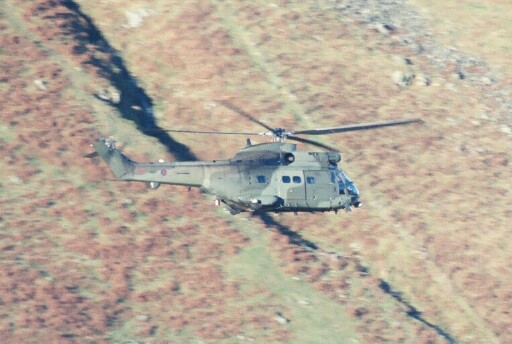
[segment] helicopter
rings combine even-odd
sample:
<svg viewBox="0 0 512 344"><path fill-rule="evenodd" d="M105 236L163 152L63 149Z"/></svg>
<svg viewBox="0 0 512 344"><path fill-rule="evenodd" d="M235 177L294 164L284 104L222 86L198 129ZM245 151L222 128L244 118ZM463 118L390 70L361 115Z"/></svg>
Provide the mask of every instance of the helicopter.
<svg viewBox="0 0 512 344"><path fill-rule="evenodd" d="M215 206L224 205L225 209L233 215L243 212L295 212L323 212L332 211L336 213L341 209L348 211L362 206L359 189L338 164L341 160L341 153L335 148L300 135L322 135L373 129L392 126L420 123L420 119L406 119L378 122L346 125L334 127L289 131L282 128L273 128L240 109L229 104L229 107L253 122L265 128L265 132L209 131L172 129L163 131L180 133L258 136L270 136L271 142L253 144L248 138L245 147L241 148L232 158L219 160L175 162L141 163L133 161L117 149L113 138L102 138L92 145L96 152L107 164L117 180L145 182L153 189L157 189L162 184L179 185L191 188L196 186L207 193L215 195ZM288 139L322 148L328 151L299 151L296 144L286 142Z"/></svg>

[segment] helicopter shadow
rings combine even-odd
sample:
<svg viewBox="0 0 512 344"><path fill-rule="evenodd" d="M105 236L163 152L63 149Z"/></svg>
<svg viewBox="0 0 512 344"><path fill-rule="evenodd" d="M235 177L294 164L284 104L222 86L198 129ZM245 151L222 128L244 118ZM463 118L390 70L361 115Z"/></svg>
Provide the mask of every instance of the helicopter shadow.
<svg viewBox="0 0 512 344"><path fill-rule="evenodd" d="M99 57L95 54L90 53L85 63L94 66L100 76L110 81L113 87L119 91L119 99L114 100L95 94L96 98L117 109L123 118L132 121L141 132L148 136L156 138L178 161L194 161L199 160L187 146L173 139L170 135L157 125L153 111L153 100L138 84L136 78L130 73L123 60L95 25L90 17L83 13L78 3L68 0L61 3L76 15L65 13L56 14L56 16L66 19L66 33L71 36L76 44L73 52L78 55L85 54L91 44L100 52L106 53L108 57Z"/></svg>
<svg viewBox="0 0 512 344"><path fill-rule="evenodd" d="M299 246L304 247L311 250L317 250L319 247L314 243L304 238L298 233L292 230L288 227L280 223L273 218L269 213L263 212L256 212L252 215L259 217L264 223L268 227L274 228L282 235L286 235L289 239L290 243Z"/></svg>
<svg viewBox="0 0 512 344"><path fill-rule="evenodd" d="M90 45L111 57L102 58L90 53L85 63L94 66L100 76L107 79L119 92L119 98L115 101L106 97L95 94L97 99L117 109L123 118L132 121L139 131L148 136L156 138L178 161L198 161L197 156L191 151L189 147L175 140L157 124L153 111L153 100L138 83L135 77L130 73L123 60L95 25L92 19L81 10L80 5L70 0L65 0L61 3L76 15L61 13L55 15L67 20L66 31L77 44L74 48L74 53L81 55L86 53ZM278 222L267 213L253 213L264 222L267 227L274 228L281 234L287 236L292 244L317 251L318 247L315 243L305 239L299 234L288 227ZM251 120L255 121L249 116Z"/></svg>

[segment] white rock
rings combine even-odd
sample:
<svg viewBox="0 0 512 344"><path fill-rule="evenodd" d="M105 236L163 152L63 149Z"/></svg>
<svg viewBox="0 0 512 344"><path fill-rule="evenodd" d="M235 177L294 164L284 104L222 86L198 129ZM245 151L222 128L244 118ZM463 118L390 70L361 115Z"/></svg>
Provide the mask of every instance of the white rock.
<svg viewBox="0 0 512 344"><path fill-rule="evenodd" d="M411 60L412 59L406 58L408 57L403 57L399 55L393 55L392 60L398 65L411 65L413 64Z"/></svg>
<svg viewBox="0 0 512 344"><path fill-rule="evenodd" d="M511 135L512 135L512 128L506 125L504 125L501 127L501 131L506 134Z"/></svg>
<svg viewBox="0 0 512 344"><path fill-rule="evenodd" d="M279 323L283 325L288 324L290 321L286 318L279 312L275 314L274 320L275 320Z"/></svg>
<svg viewBox="0 0 512 344"><path fill-rule="evenodd" d="M110 89L110 100L115 104L119 104L121 100L121 93L116 90L112 89L111 91Z"/></svg>
<svg viewBox="0 0 512 344"><path fill-rule="evenodd" d="M150 15L152 11L149 10L144 8L140 8L132 11L127 11L126 10L125 15L127 19L128 25L131 28L136 28L140 26L146 17Z"/></svg>
<svg viewBox="0 0 512 344"><path fill-rule="evenodd" d="M392 79L395 84L402 87L406 87L410 85L415 77L414 73L409 72L395 71L392 75Z"/></svg>
<svg viewBox="0 0 512 344"><path fill-rule="evenodd" d="M47 88L48 83L45 81L41 79L37 79L33 81L39 89L44 91L47 90L48 86Z"/></svg>
<svg viewBox="0 0 512 344"><path fill-rule="evenodd" d="M349 244L349 246L352 250L357 251L362 251L360 250L364 247L363 246L360 242L353 242Z"/></svg>
<svg viewBox="0 0 512 344"><path fill-rule="evenodd" d="M431 83L429 76L423 73L419 73L416 77L416 85L419 86L429 86Z"/></svg>
<svg viewBox="0 0 512 344"><path fill-rule="evenodd" d="M482 83L486 85L490 85L492 84L492 80L490 78L486 77L482 77L481 80Z"/></svg>
<svg viewBox="0 0 512 344"><path fill-rule="evenodd" d="M146 321L150 318L146 315L137 315L136 319L140 321Z"/></svg>
<svg viewBox="0 0 512 344"><path fill-rule="evenodd" d="M388 34L394 30L394 27L388 24L382 23L377 23L373 25L373 28L382 34Z"/></svg>
<svg viewBox="0 0 512 344"><path fill-rule="evenodd" d="M23 184L23 180L17 176L10 176L9 178L9 182L16 185L21 185Z"/></svg>

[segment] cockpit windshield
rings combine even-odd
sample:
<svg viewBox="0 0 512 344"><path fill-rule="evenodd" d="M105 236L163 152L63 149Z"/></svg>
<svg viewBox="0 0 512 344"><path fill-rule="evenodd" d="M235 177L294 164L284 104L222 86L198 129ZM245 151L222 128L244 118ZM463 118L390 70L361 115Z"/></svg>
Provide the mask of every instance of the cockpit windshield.
<svg viewBox="0 0 512 344"><path fill-rule="evenodd" d="M333 182L338 184L339 192L341 194L345 194L347 191L349 195L353 196L357 196L359 195L359 191L355 185L351 180L344 172L344 171L339 168L338 168L331 170L331 177Z"/></svg>

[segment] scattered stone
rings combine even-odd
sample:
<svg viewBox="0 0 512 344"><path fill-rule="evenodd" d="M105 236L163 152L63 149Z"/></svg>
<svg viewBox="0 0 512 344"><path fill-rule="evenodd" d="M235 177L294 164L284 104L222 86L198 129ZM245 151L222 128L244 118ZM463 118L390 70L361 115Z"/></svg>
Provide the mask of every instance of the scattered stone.
<svg viewBox="0 0 512 344"><path fill-rule="evenodd" d="M102 89L96 93L96 96L101 99L110 102L114 104L119 104L121 100L121 95L119 91L115 88L113 87L109 87L106 89Z"/></svg>
<svg viewBox="0 0 512 344"><path fill-rule="evenodd" d="M358 252L362 250L363 246L360 242L353 242L349 244L349 246L353 251Z"/></svg>
<svg viewBox="0 0 512 344"><path fill-rule="evenodd" d="M407 57L403 57L398 55L394 55L392 58L394 62L398 64L399 65L413 65L412 61L411 59Z"/></svg>
<svg viewBox="0 0 512 344"><path fill-rule="evenodd" d="M389 34L395 30L394 26L391 25L386 23L376 23L372 25L372 28L376 30L378 32L382 34Z"/></svg>
<svg viewBox="0 0 512 344"><path fill-rule="evenodd" d="M210 102L206 102L203 106L203 109L206 111L210 112L212 111L217 107L217 103L213 101L208 101Z"/></svg>
<svg viewBox="0 0 512 344"><path fill-rule="evenodd" d="M34 80L35 85L41 90L43 91L47 90L48 86L48 84L45 80L39 79L35 79L37 80Z"/></svg>
<svg viewBox="0 0 512 344"><path fill-rule="evenodd" d="M152 11L145 8L141 8L131 11L126 11L125 14L128 23L128 27L132 28L136 28L140 26L146 17L147 17L152 14Z"/></svg>
<svg viewBox="0 0 512 344"><path fill-rule="evenodd" d="M365 24L377 32L392 33L390 37L396 44L408 48L413 57L420 54L425 57L439 70L446 70L447 66L457 65L456 70L464 71L453 73L454 80L465 80L476 87L487 87L497 83L498 79L493 72L491 68L485 60L461 51L454 47L442 45L428 29L429 25L429 20L406 1L385 0L342 0L344 1L335 1L334 10L341 14L340 17L347 22L352 18L352 22ZM494 93L488 93L483 96L496 102L499 108L491 117L495 118L505 116L510 121L509 115L512 111L512 100L509 96L497 100ZM501 86L506 91L511 92L511 86ZM432 82L431 86L436 86L438 82ZM397 28L401 28L399 34ZM399 84L404 85L400 80Z"/></svg>
<svg viewBox="0 0 512 344"><path fill-rule="evenodd" d="M23 184L23 180L17 176L10 176L9 178L9 182L16 185L21 185Z"/></svg>
<svg viewBox="0 0 512 344"><path fill-rule="evenodd" d="M402 87L406 87L410 85L414 79L415 75L411 72L409 72L395 71L392 75L392 79L395 84Z"/></svg>
<svg viewBox="0 0 512 344"><path fill-rule="evenodd" d="M427 75L423 73L419 73L417 74L415 79L416 81L416 85L419 86L429 86L431 85L431 81L428 75Z"/></svg>
<svg viewBox="0 0 512 344"><path fill-rule="evenodd" d="M485 76L481 78L481 82L485 85L488 86L492 84L493 82L494 81L490 78Z"/></svg>
<svg viewBox="0 0 512 344"><path fill-rule="evenodd" d="M109 89L109 93L111 102L115 104L119 104L121 100L121 96L120 92L115 89L111 88L113 89Z"/></svg>
<svg viewBox="0 0 512 344"><path fill-rule="evenodd" d="M150 318L146 315L137 315L136 319L139 321L146 321Z"/></svg>
<svg viewBox="0 0 512 344"><path fill-rule="evenodd" d="M502 125L501 130L501 132L506 133L504 134L512 135L512 128L506 125Z"/></svg>
<svg viewBox="0 0 512 344"><path fill-rule="evenodd" d="M459 71L455 72L452 76L454 79L463 80L467 77L466 76L462 71Z"/></svg>
<svg viewBox="0 0 512 344"><path fill-rule="evenodd" d="M301 299L303 300L300 300L297 302L301 305L310 305L311 303L310 301L306 299Z"/></svg>
<svg viewBox="0 0 512 344"><path fill-rule="evenodd" d="M290 320L283 316L284 315L280 312L276 312L274 319L275 320L282 325L288 324L290 321Z"/></svg>

